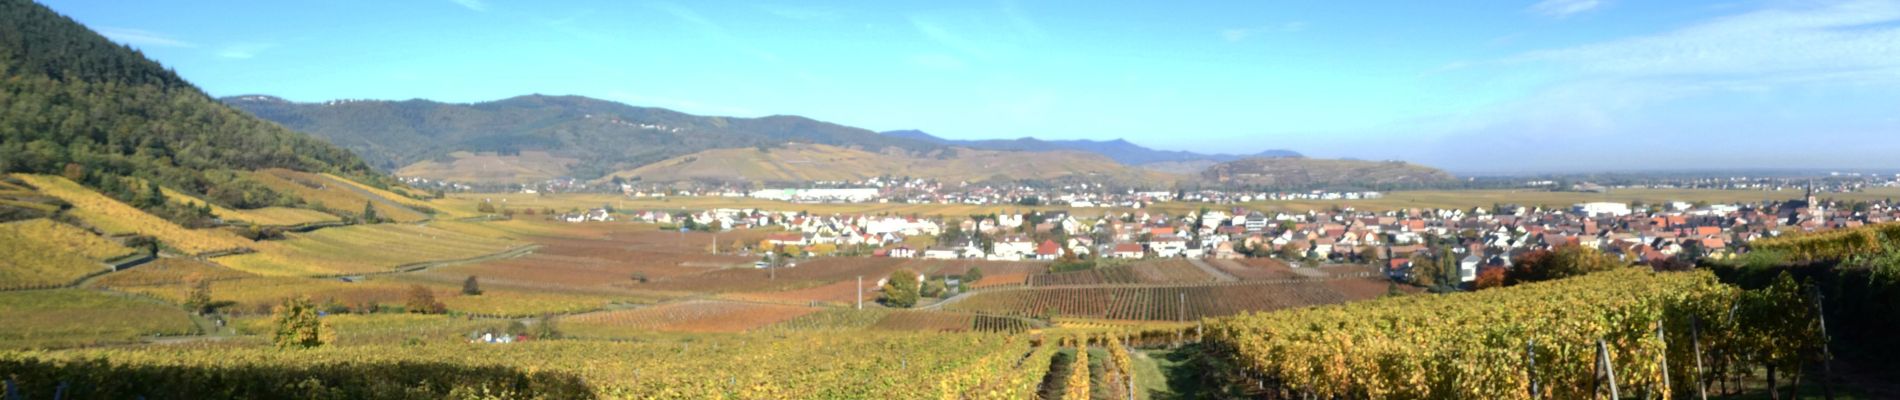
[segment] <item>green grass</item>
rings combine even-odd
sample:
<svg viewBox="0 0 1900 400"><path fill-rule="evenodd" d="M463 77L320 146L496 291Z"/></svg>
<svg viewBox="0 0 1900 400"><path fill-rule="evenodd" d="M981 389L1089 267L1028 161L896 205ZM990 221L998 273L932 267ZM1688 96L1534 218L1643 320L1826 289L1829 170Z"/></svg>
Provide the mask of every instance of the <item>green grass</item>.
<svg viewBox="0 0 1900 400"><path fill-rule="evenodd" d="M195 333L196 328L186 312L180 308L154 301L141 300L105 292L75 289L40 291L0 292L0 334L0 349L52 348L115 343L137 342L140 338L156 335L182 335Z"/></svg>
<svg viewBox="0 0 1900 400"><path fill-rule="evenodd" d="M1174 398L1175 393L1169 386L1168 375L1162 371L1181 368L1182 361L1170 360L1165 357L1170 351L1164 350L1151 350L1141 351L1137 350L1131 353L1135 374L1136 398L1141 400L1152 399L1165 399Z"/></svg>

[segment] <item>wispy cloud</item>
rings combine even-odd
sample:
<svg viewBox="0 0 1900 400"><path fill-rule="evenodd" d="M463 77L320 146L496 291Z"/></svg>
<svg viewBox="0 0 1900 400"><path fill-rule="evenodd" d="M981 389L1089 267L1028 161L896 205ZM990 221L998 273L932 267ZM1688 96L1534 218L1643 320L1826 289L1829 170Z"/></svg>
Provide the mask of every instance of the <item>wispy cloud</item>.
<svg viewBox="0 0 1900 400"><path fill-rule="evenodd" d="M271 43L239 43L222 47L214 54L219 57L229 59L249 59L254 58L257 54L269 49L276 47L276 45Z"/></svg>
<svg viewBox="0 0 1900 400"><path fill-rule="evenodd" d="M754 8L771 15L783 18L802 21L830 21L842 18L844 13L836 9L821 7L796 6L783 4L757 4Z"/></svg>
<svg viewBox="0 0 1900 400"><path fill-rule="evenodd" d="M775 64L783 62L775 53L761 49L734 35L722 25L712 20L690 8L669 2L658 2L648 5L653 8L671 16L706 38L754 56L763 61Z"/></svg>
<svg viewBox="0 0 1900 400"><path fill-rule="evenodd" d="M467 9L479 12L486 12L488 9L488 5L482 0L450 0L450 1Z"/></svg>
<svg viewBox="0 0 1900 400"><path fill-rule="evenodd" d="M130 45L145 47L177 47L186 48L197 47L197 44L177 39L164 34L145 30L110 27L100 27L97 31L111 40Z"/></svg>
<svg viewBox="0 0 1900 400"><path fill-rule="evenodd" d="M1531 12L1553 18L1566 18L1600 8L1605 2L1601 0L1543 0L1529 7Z"/></svg>
<svg viewBox="0 0 1900 400"><path fill-rule="evenodd" d="M1885 1L1859 1L1814 8L1763 10L1727 17L1665 33L1568 48L1530 52L1508 60L1517 63L1540 63L1596 78L1639 78L1670 77L1684 79L1774 82L1785 81L1892 79L1900 67L1900 3Z"/></svg>
<svg viewBox="0 0 1900 400"><path fill-rule="evenodd" d="M1761 9L1703 21L1669 31L1578 46L1532 51L1497 60L1469 63L1444 70L1443 74L1464 74L1486 84L1517 80L1532 83L1522 95L1479 110L1407 124L1404 130L1429 134L1409 136L1420 142L1406 147L1422 149L1437 148L1445 163L1473 163L1457 156L1479 151L1504 157L1483 162L1504 164L1590 169L1659 167L1665 162L1683 163L1702 156L1703 166L1742 167L1759 160L1762 166L1786 166L1801 163L1887 163L1857 147L1858 155L1814 141L1785 144L1786 148L1755 151L1760 158L1711 156L1644 150L1716 145L1740 152L1763 135L1794 130L1806 135L1834 135L1835 139L1862 142L1880 136L1852 133L1869 131L1858 118L1880 113L1876 107L1845 103L1835 108L1846 121L1812 120L1778 125L1761 113L1798 106L1776 98L1900 90L1900 3L1868 0L1818 5L1804 3L1786 8ZM1791 154L1840 154L1840 159L1799 159ZM1873 140L1863 147L1894 149L1900 142ZM1678 115L1684 112L1731 117L1703 119ZM1705 142L1710 135L1741 139Z"/></svg>
<svg viewBox="0 0 1900 400"><path fill-rule="evenodd" d="M1290 21L1273 25L1252 27L1234 28L1225 29L1220 32L1221 36L1226 40L1230 42L1239 42L1258 35L1278 32L1287 33L1300 32L1306 30L1309 26L1307 22L1301 21Z"/></svg>
<svg viewBox="0 0 1900 400"><path fill-rule="evenodd" d="M914 28L927 39L966 55L978 58L989 58L991 53L986 47L979 43L965 38L937 22L928 18L920 16L911 16L909 20Z"/></svg>

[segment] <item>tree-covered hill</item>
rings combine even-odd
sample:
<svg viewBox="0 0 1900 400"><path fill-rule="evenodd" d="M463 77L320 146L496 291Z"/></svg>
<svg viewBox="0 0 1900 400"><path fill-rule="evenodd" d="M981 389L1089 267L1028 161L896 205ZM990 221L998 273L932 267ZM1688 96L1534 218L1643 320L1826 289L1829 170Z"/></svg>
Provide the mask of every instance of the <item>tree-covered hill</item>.
<svg viewBox="0 0 1900 400"><path fill-rule="evenodd" d="M141 182L153 182L230 207L245 208L295 204L300 200L273 192L233 171L271 168L328 172L376 183L387 180L348 151L225 106L137 50L113 42L65 16L28 0L0 0L0 93L0 172L57 173L129 202L141 196L156 198ZM148 199L134 202L144 208L177 219L186 206Z"/></svg>
<svg viewBox="0 0 1900 400"><path fill-rule="evenodd" d="M448 171L436 178L467 178L471 175L451 172L457 154L494 153L488 163L524 162L537 164L536 170L556 169L570 177L587 179L709 149L771 147L791 142L862 148L875 151L891 148L920 152L948 147L925 141L881 135L871 131L794 116L743 118L693 115L660 108L639 107L586 97L531 95L471 104L446 103L424 100L390 101L334 101L319 103L297 103L266 95L224 97L224 103L298 130L316 135L357 152L373 165L391 171L417 166L413 170ZM525 151L572 162L556 163L508 159ZM512 179L508 176L493 176L475 180L502 183ZM539 173L527 178L543 178Z"/></svg>

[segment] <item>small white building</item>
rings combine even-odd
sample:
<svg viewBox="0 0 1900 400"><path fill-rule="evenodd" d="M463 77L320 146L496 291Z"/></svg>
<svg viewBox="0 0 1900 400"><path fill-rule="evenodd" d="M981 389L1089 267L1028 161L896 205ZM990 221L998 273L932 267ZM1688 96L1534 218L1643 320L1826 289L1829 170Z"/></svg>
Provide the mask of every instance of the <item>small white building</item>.
<svg viewBox="0 0 1900 400"><path fill-rule="evenodd" d="M1593 202L1574 205L1572 209L1573 213L1589 217L1609 216L1616 217L1626 216L1632 213L1628 204L1612 202Z"/></svg>

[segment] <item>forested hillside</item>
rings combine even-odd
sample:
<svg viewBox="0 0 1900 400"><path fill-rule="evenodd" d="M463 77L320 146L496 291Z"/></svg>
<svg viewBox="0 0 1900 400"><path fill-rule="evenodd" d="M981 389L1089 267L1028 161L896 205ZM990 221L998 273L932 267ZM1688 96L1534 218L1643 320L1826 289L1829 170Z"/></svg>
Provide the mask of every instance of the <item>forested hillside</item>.
<svg viewBox="0 0 1900 400"><path fill-rule="evenodd" d="M224 98L225 103L301 131L320 136L363 155L372 164L389 172L413 166L418 171L443 171L444 175L427 177L494 183L533 181L551 175L589 179L675 157L716 148L768 148L792 142L864 148L873 151L894 148L920 152L944 148L941 144L877 134L871 131L794 116L747 118L698 116L665 109L640 107L586 97L532 95L466 105L422 100L394 101L337 101L321 103L296 103L273 97L252 95ZM466 169L507 169L534 170L534 174L475 174ZM523 151L535 156L521 158Z"/></svg>
<svg viewBox="0 0 1900 400"><path fill-rule="evenodd" d="M247 179L235 171L274 168L327 172L373 182L385 179L348 151L226 107L164 67L128 47L116 44L68 18L27 0L0 0L0 115L0 171L62 175L147 210L177 220L207 215L204 205L175 204L146 181L226 206L244 208L297 204L301 200L280 194Z"/></svg>

